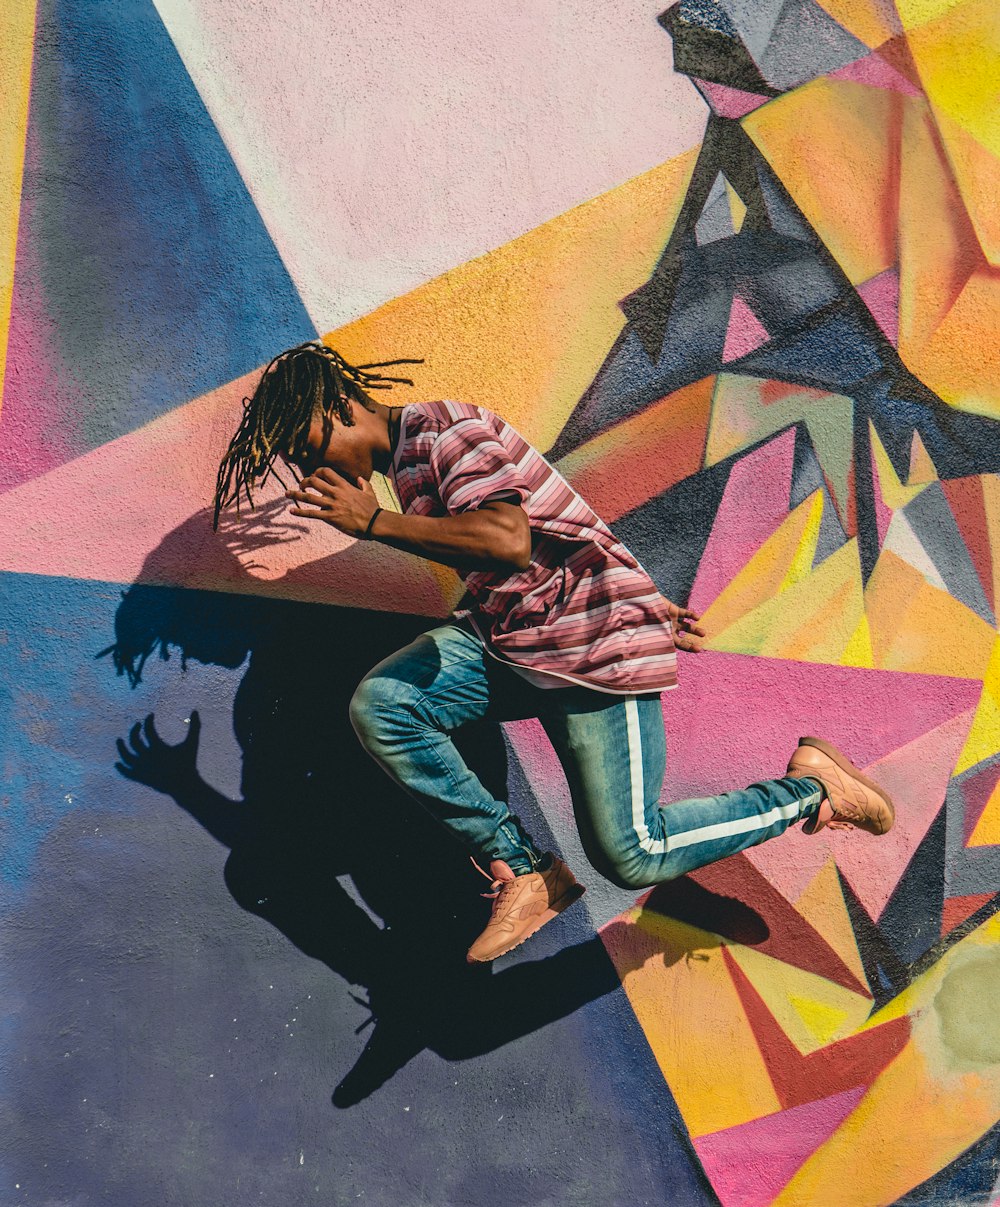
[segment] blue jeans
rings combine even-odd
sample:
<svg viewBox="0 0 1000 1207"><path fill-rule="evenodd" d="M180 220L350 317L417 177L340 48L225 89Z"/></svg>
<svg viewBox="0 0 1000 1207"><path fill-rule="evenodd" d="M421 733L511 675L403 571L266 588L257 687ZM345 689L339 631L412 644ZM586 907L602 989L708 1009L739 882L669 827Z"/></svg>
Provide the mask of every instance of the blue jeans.
<svg viewBox="0 0 1000 1207"><path fill-rule="evenodd" d="M542 856L504 800L496 799L464 761L451 735L469 722L539 717L567 776L583 847L594 867L619 887L644 887L666 881L773 837L819 809L822 789L816 780L787 778L772 780L718 796L661 806L658 802L665 772L666 746L659 694L614 696L575 686L552 690L538 689L485 652L479 640L461 624L448 624L424 634L374 668L360 684L351 702L351 719L362 745L393 779L419 801L484 863L503 859L518 875L533 870Z"/></svg>

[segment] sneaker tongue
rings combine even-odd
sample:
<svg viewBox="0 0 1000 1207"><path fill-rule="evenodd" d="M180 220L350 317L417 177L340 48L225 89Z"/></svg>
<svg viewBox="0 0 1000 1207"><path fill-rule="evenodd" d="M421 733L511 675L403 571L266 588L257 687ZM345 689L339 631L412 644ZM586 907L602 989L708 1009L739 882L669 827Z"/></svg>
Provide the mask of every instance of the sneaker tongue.
<svg viewBox="0 0 1000 1207"><path fill-rule="evenodd" d="M511 881L516 879L515 874L506 862L501 860L493 860L490 864L490 871L492 878L496 881Z"/></svg>

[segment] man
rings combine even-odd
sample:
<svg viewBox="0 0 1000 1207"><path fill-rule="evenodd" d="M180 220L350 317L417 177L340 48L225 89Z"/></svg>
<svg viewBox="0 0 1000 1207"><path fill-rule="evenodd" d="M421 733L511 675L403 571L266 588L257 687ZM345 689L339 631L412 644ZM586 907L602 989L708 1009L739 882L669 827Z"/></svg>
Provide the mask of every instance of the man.
<svg viewBox="0 0 1000 1207"><path fill-rule="evenodd" d="M676 648L698 653L704 633L694 612L665 600L629 551L545 459L497 415L463 403L433 402L390 408L372 400L368 392L406 380L375 372L403 361L353 367L325 344L312 342L282 353L266 368L219 469L214 515L265 479L279 458L304 476L287 494L293 514L451 566L466 582L468 606L373 669L360 684L351 703L351 719L362 744L388 774L421 802L489 868L494 901L490 922L467 954L471 962L489 961L512 949L581 896L584 890L558 856L539 851L505 801L496 800L462 759L451 735L473 720L538 716L565 769L584 850L595 868L621 887L642 887L665 881L773 837L800 820L808 834L828 826L884 835L894 822L894 807L888 795L823 739L803 737L782 777L720 796L659 806L666 757L660 693L676 684ZM381 509L369 481L374 471L390 476L403 509L399 514Z"/></svg>

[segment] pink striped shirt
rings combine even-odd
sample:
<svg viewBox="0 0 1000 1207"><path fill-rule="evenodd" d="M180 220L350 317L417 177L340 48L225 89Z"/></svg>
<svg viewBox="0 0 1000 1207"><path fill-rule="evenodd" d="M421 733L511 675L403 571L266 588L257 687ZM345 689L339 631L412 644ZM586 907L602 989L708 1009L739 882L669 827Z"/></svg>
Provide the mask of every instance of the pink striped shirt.
<svg viewBox="0 0 1000 1207"><path fill-rule="evenodd" d="M525 571L474 571L461 574L475 607L458 615L468 615L490 653L513 666L540 686L560 687L572 682L615 695L653 692L676 686L676 656L666 602L639 563L563 477L502 418L483 408L453 402L432 402L404 406L391 471L405 513L438 516L473 511L491 500L517 501L527 513L532 534L532 560Z"/></svg>

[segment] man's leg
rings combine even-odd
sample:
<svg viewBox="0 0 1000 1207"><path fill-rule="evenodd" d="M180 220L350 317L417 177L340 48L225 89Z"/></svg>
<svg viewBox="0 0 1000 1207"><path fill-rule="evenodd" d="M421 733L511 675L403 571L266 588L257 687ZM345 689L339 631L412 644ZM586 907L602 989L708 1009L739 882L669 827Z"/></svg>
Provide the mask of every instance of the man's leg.
<svg viewBox="0 0 1000 1207"><path fill-rule="evenodd" d="M362 744L390 776L416 798L490 868L494 901L488 926L467 952L470 962L489 962L515 947L580 897L584 891L563 862L553 855L541 856L508 805L494 797L467 765L452 740L454 730L488 716L496 720L533 715L538 691L504 668L484 665L485 653L479 641L462 627L450 624L426 634L376 667L361 683L351 703L351 718Z"/></svg>
<svg viewBox="0 0 1000 1207"><path fill-rule="evenodd" d="M572 690L553 694L542 721L567 774L584 849L596 868L619 887L644 887L666 881L781 834L789 826L818 812L824 791L819 779L788 777L759 783L724 795L659 806L659 798L665 769L666 746L659 695L608 697Z"/></svg>
<svg viewBox="0 0 1000 1207"><path fill-rule="evenodd" d="M429 631L379 664L362 680L351 702L350 719L363 746L391 777L422 804L485 865L502 860L516 876L533 871L541 856L506 802L496 799L467 765L452 740L453 732L466 724L483 719L490 705L491 689L484 662L486 656L480 642L461 626L451 624Z"/></svg>

